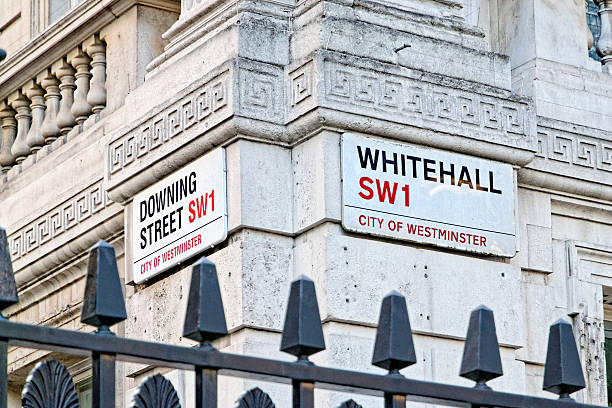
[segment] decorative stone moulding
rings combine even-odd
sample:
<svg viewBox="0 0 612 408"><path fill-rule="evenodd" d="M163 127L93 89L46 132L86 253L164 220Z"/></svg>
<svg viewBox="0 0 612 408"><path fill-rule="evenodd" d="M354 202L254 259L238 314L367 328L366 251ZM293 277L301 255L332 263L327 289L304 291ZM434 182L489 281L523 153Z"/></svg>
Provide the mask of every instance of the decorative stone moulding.
<svg viewBox="0 0 612 408"><path fill-rule="evenodd" d="M23 86L13 91L0 106L0 122L3 130L0 148L0 167L5 174L14 166L21 163L29 156L37 153L44 145L49 145L61 136L67 134L77 125L80 132L84 122L94 113L97 120L106 103L106 71L105 45L98 35L94 35L77 47L26 82Z"/></svg>
<svg viewBox="0 0 612 408"><path fill-rule="evenodd" d="M612 133L597 129L589 128L547 118L538 117L538 126L536 138L536 157L532 162L518 172L519 182L562 191L608 200L612 200Z"/></svg>
<svg viewBox="0 0 612 408"><path fill-rule="evenodd" d="M447 81L402 67L371 61L364 58L351 58L333 52L319 51L307 60L282 68L277 66L239 58L221 65L206 76L177 93L177 97L151 110L141 118L116 132L106 147L105 158L105 185L112 200L120 202L130 199L134 194L171 170L193 159L215 145L220 145L238 133L291 145L316 130L327 126L348 130L376 133L389 137L485 157L522 166L532 160L535 150L536 121L532 103L528 99L516 97L509 91L457 80ZM171 154L180 150L180 156ZM205 132L207 137L199 138Z"/></svg>

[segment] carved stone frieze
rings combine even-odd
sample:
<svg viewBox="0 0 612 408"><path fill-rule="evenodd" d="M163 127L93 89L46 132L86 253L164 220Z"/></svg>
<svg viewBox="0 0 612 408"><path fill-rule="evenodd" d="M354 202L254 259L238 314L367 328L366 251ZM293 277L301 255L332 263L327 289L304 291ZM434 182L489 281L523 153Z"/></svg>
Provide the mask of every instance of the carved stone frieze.
<svg viewBox="0 0 612 408"><path fill-rule="evenodd" d="M612 133L559 122L549 119L539 118L537 137L537 145L536 158L532 167L545 169L547 165L561 164L568 171L581 173L575 175L579 178L586 176L593 181L606 182L602 177L607 178L608 182L612 182Z"/></svg>
<svg viewBox="0 0 612 408"><path fill-rule="evenodd" d="M124 201L160 177L217 145L222 144L239 134L290 144L299 140L317 127L329 126L373 133L371 125L363 129L351 117L378 121L383 127L394 126L400 129L404 138L411 139L409 128L429 135L412 141L464 151L463 147L480 143L478 150L482 156L511 162L524 163L531 159L535 148L535 115L530 100L513 96L509 91L467 81L427 74L396 65L380 63L363 58L349 57L328 51L319 51L306 60L285 67L239 58L227 62L183 90L176 92L178 96L156 107L115 134L106 148L105 167L105 186L115 201ZM438 135L447 140L446 144L437 143ZM179 150L183 152L179 155L171 155Z"/></svg>
<svg viewBox="0 0 612 408"><path fill-rule="evenodd" d="M543 117L538 117L538 124L536 140L537 144L536 157L529 165L519 170L519 182L541 187L604 199L612 199L612 132L577 125Z"/></svg>
<svg viewBox="0 0 612 408"><path fill-rule="evenodd" d="M222 119L215 113L227 106L228 72L226 71L179 100L172 103L153 116L142 121L140 125L110 143L108 147L108 177L129 166L132 162L154 150L197 123L203 123L212 125Z"/></svg>
<svg viewBox="0 0 612 408"><path fill-rule="evenodd" d="M468 86L460 81L427 78L408 69L404 70L382 64L366 64L361 61L334 57L329 54L323 57L322 68L324 72L323 89L319 103L324 106L441 132L453 134L533 151L534 120L535 116L527 100L518 99L503 91L492 93L474 86Z"/></svg>
<svg viewBox="0 0 612 408"><path fill-rule="evenodd" d="M19 259L35 249L41 246L86 220L105 208L112 202L108 197L102 185L102 179L95 183L31 222L10 233L8 238L13 262Z"/></svg>

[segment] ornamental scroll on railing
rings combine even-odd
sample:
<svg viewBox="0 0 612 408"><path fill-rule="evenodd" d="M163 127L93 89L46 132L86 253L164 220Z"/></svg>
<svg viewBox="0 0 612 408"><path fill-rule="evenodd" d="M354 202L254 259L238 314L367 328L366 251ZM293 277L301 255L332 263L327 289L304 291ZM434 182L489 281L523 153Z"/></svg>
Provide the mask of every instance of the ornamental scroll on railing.
<svg viewBox="0 0 612 408"><path fill-rule="evenodd" d="M571 324L561 320L550 327L543 385L543 389L559 395L557 400L493 391L486 382L503 375L493 312L482 305L471 312L459 375L475 382L474 388L407 379L399 371L417 362L405 298L395 290L383 298L373 350L372 364L386 370L388 374L382 375L317 366L308 357L326 348L313 281L302 275L291 284L280 350L297 357L295 363L227 353L216 350L209 342L228 335L222 299L215 265L203 257L193 265L183 336L201 343L199 347L193 348L121 338L110 331L108 327L127 318L113 246L101 241L90 250L81 321L99 328L94 334L12 322L0 315L0 407L7 407L7 352L9 345L92 355L93 407L115 408L115 360L119 359L196 371L195 398L197 408L217 408L217 373L270 382L291 383L293 408L313 408L315 386L355 394L354 398L341 403L341 408L361 408L359 394L378 395L384 399L385 408L405 408L407 399L441 405L481 407L584 408L593 406L574 402L570 394L586 387ZM22 406L28 408L78 408L78 402L73 381L65 367L53 359L37 364L28 377L22 395ZM180 400L171 382L158 374L146 379L135 392L131 408L180 408ZM18 302L5 231L0 227L0 310ZM253 388L238 399L236 406L240 408L275 408L275 402L261 388Z"/></svg>
<svg viewBox="0 0 612 408"><path fill-rule="evenodd" d="M13 167L20 164L30 155L34 155L42 148L50 145L59 138L65 143L67 133L76 127L82 132L84 121L93 116L96 121L106 104L106 46L98 35L94 35L59 60L52 64L22 86L11 93L6 100L0 100L0 124L2 132L0 136L0 171L5 174Z"/></svg>

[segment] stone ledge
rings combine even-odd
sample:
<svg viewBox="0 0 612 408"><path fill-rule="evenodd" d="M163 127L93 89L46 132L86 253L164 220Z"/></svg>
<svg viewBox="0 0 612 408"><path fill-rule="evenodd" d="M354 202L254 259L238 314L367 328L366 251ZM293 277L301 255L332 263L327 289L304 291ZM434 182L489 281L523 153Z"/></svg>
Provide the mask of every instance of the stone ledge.
<svg viewBox="0 0 612 408"><path fill-rule="evenodd" d="M519 170L519 182L544 188L606 200L612 200L612 132L587 127L538 116L537 146L536 157L527 167Z"/></svg>
<svg viewBox="0 0 612 408"><path fill-rule="evenodd" d="M535 148L535 117L530 100L512 95L509 91L471 82L429 74L397 66L331 52L320 51L312 55L311 59L290 65L285 70L275 65L256 62L241 58L228 61L178 93L178 97L155 107L142 117L115 133L105 150L105 185L112 200L125 202L143 188L215 146L226 144L237 135L255 137L275 143L291 145L325 126L371 133L378 131L418 143L473 154L523 166L532 159Z"/></svg>

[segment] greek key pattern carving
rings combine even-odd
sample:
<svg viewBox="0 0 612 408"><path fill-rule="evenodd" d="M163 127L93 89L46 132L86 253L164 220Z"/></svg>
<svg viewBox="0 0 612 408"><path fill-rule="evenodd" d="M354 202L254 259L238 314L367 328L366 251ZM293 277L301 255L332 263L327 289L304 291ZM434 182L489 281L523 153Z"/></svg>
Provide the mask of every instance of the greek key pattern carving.
<svg viewBox="0 0 612 408"><path fill-rule="evenodd" d="M396 75L326 61L325 70L325 97L329 102L368 109L375 116L390 114L392 118L415 119L457 127L457 131L477 129L493 134L497 133L505 141L510 141L521 146L528 146L531 133L530 118L527 104L505 99L497 98ZM359 110L364 113L368 111Z"/></svg>
<svg viewBox="0 0 612 408"><path fill-rule="evenodd" d="M565 163L572 166L579 166L603 171L612 172L612 140L606 140L573 133L556 130L540 128L537 134L537 147L536 156L549 160Z"/></svg>
<svg viewBox="0 0 612 408"><path fill-rule="evenodd" d="M141 158L191 127L197 123L205 123L208 128L221 119L215 114L228 103L229 72L226 71L176 102L167 107L152 117L142 122L141 124L108 145L108 176L114 174L133 163L137 158Z"/></svg>
<svg viewBox="0 0 612 408"><path fill-rule="evenodd" d="M282 106L283 102L282 87L282 78L280 69L278 73L265 71L261 69L240 67L239 72L240 112L244 115L253 118L273 121L279 123L283 123Z"/></svg>
<svg viewBox="0 0 612 408"><path fill-rule="evenodd" d="M9 235L8 240L11 251L12 261L16 260L74 227L110 205L111 201L107 195L100 180L42 216Z"/></svg>
<svg viewBox="0 0 612 408"><path fill-rule="evenodd" d="M309 60L309 62L291 73L290 74L290 87L291 107L294 107L313 95L313 83L314 79L313 62Z"/></svg>

